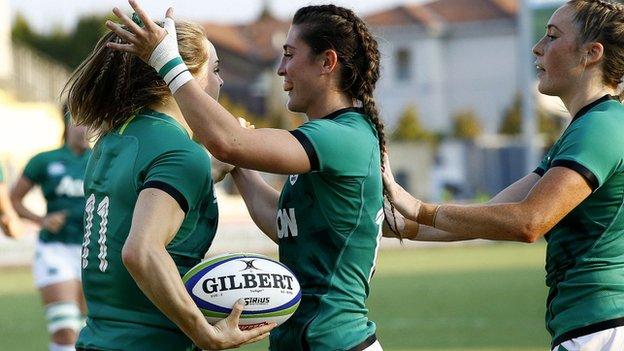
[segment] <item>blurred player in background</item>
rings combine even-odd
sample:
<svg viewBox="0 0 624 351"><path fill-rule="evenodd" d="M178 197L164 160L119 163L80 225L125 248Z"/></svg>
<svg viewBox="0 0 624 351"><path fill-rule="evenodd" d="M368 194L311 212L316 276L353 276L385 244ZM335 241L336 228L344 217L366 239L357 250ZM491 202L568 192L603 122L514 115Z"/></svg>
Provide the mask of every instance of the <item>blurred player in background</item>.
<svg viewBox="0 0 624 351"><path fill-rule="evenodd" d="M2 164L0 164L0 229L8 237L16 238L20 236L22 229L18 216L13 207L10 200L9 193L4 171Z"/></svg>
<svg viewBox="0 0 624 351"><path fill-rule="evenodd" d="M77 337L77 333L83 324L83 315L86 311L80 280L80 245L83 235L82 215L85 204L83 185L86 164L91 153L87 137L86 128L71 124L69 114L65 114L64 144L61 148L38 154L28 162L21 176L11 191L11 199L14 207L20 217L31 220L41 227L36 245L33 268L35 284L41 294L44 306L48 330L51 336L50 351L63 351L72 349ZM42 216L35 214L24 205L23 200L27 193L36 186L41 187L47 206L46 214Z"/></svg>
<svg viewBox="0 0 624 351"><path fill-rule="evenodd" d="M572 0L558 9L548 22L546 35L533 47L538 72L539 90L543 94L560 97L573 118L570 124L534 172L513 184L494 197L488 204L470 205L434 205L416 200L396 183L388 166L384 175L384 181L400 213L408 219L403 224L401 215L388 213L388 217L397 220L397 227L408 237L415 240L447 241L474 238L533 242L544 236L548 242L546 258L546 285L550 288L547 300L546 326L552 337L553 350L620 351L624 349L624 174L624 107L616 94L621 93L624 74L624 5L602 0Z"/></svg>
<svg viewBox="0 0 624 351"><path fill-rule="evenodd" d="M288 109L306 114L310 121L292 132L274 129L243 129L233 116L202 90L200 81L187 74L171 74L186 71L174 44L175 28L167 27L167 32L153 23L135 2L129 2L146 23L146 28L130 28L133 33L128 33L112 22L106 24L124 39L127 43L108 43L110 47L136 54L155 68L167 81L184 116L199 138L217 158L240 167L290 175L281 194L266 183L257 172L237 169L233 175L254 220L261 230L279 245L280 260L293 270L302 286L302 300L298 309L290 319L271 333L271 350L382 350L375 336L376 325L367 318L366 300L375 263L383 218L383 204L380 153L385 144L383 129L373 97L373 91L379 76L379 54L377 43L362 20L350 10L332 5L304 7L295 14L286 42L278 74L284 77L284 88L289 94ZM115 13L128 27L130 20L116 9Z"/></svg>
<svg viewBox="0 0 624 351"><path fill-rule="evenodd" d="M154 70L135 56L109 49L107 43L120 43L122 38L110 31L99 41L94 50L75 72L67 86L69 107L78 124L87 126L98 138L85 177L86 204L82 263L83 285L89 311L86 326L80 333L76 346L80 350L189 350L196 346L202 349L230 348L265 337L273 325L246 331L238 329L238 320L244 305L237 303L229 317L211 327L185 289L181 277L204 257L216 233L218 214L209 157L205 148L192 140L192 134L166 84ZM213 45L207 40L201 26L189 23L178 23L174 45L181 51L181 58L204 92L216 99L223 82L219 75L218 59ZM135 22L129 20L128 27L139 28L141 21L135 16Z"/></svg>

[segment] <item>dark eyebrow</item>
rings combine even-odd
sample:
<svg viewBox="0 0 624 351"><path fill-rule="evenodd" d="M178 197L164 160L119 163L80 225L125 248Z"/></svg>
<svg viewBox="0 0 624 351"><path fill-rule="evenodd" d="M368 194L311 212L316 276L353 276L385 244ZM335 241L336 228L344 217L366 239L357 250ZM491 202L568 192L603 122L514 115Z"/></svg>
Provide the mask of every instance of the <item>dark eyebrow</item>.
<svg viewBox="0 0 624 351"><path fill-rule="evenodd" d="M546 29L548 29L553 28L562 33L564 32L560 30L562 29L559 29L556 25L550 24L549 23L546 27Z"/></svg>
<svg viewBox="0 0 624 351"><path fill-rule="evenodd" d="M295 49L293 46L286 44L284 46L283 44L283 48L286 52L288 49Z"/></svg>

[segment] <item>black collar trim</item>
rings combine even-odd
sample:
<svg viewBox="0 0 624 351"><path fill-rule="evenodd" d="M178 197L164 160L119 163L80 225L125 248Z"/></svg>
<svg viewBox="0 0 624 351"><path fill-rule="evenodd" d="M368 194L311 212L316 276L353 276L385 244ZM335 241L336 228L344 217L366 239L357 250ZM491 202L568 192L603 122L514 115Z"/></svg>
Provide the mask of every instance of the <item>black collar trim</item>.
<svg viewBox="0 0 624 351"><path fill-rule="evenodd" d="M579 110L573 118L571 122L572 123L586 114L592 109L603 102L610 100L616 100L616 98L608 94L591 103L585 106Z"/></svg>
<svg viewBox="0 0 624 351"><path fill-rule="evenodd" d="M333 112L329 114L322 118L323 119L329 119L333 120L334 119L340 115L349 112L353 112L362 113L361 109L360 108L352 107L346 107L348 108L343 108Z"/></svg>

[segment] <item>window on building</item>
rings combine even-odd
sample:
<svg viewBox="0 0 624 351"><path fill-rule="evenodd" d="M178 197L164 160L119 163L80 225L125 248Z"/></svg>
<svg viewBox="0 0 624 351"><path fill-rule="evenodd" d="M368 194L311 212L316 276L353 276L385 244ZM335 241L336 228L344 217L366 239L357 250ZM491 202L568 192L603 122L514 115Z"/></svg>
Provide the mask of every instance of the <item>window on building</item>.
<svg viewBox="0 0 624 351"><path fill-rule="evenodd" d="M400 81L405 81L411 79L411 52L407 49L403 48L396 51L395 57L396 69L396 79Z"/></svg>

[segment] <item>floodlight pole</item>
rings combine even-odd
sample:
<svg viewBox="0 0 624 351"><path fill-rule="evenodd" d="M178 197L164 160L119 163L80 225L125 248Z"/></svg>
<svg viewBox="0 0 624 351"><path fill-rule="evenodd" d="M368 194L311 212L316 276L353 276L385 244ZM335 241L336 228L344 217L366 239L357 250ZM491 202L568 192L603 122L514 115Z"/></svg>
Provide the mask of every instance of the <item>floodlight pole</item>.
<svg viewBox="0 0 624 351"><path fill-rule="evenodd" d="M519 29L518 61L519 73L520 89L522 100L521 108L522 114L522 136L525 146L525 166L527 173L532 171L537 167L539 159L539 151L536 141L538 137L538 132L536 125L535 107L533 86L535 78L535 71L533 67L534 58L532 54L533 36L532 13L531 0L520 0L520 9L518 21Z"/></svg>

